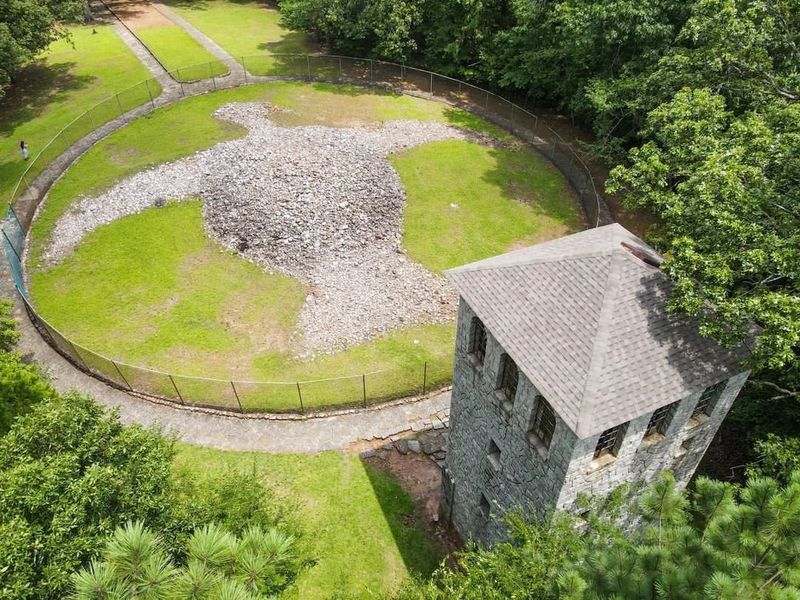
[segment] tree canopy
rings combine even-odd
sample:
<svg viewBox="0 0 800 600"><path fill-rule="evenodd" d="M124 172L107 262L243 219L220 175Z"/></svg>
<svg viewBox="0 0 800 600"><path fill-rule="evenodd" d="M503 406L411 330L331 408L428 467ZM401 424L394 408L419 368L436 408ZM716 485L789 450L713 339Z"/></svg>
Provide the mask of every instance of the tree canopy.
<svg viewBox="0 0 800 600"><path fill-rule="evenodd" d="M513 598L523 600L601 600L624 599L659 600L708 600L792 599L800 597L800 472L795 472L784 487L769 478L754 478L743 488L699 477L693 491L679 491L671 474L666 473L629 505L621 504L620 510L591 509L581 517L559 512L537 521L515 514L507 517L512 539L491 549L470 548L459 556L456 568L442 567L430 582L410 585L398 596L404 600L460 598L466 600ZM622 528L617 524L616 516L627 515Z"/></svg>
<svg viewBox="0 0 800 600"><path fill-rule="evenodd" d="M107 542L100 559L92 561L90 566L73 575L75 590L73 597L77 600L168 598L176 600L212 600L222 598L234 600L255 600L259 598L274 597L292 582L301 565L295 546L294 538L275 528L265 530L258 526L249 526L240 537L216 525L207 525L194 531L189 539L178 563L170 555L159 536L139 522L129 522L116 530Z"/></svg>
<svg viewBox="0 0 800 600"><path fill-rule="evenodd" d="M67 34L61 23L80 20L85 14L86 0L3 0L0 4L0 99L3 94L3 89L13 80L15 72L22 66L48 47L54 41Z"/></svg>
<svg viewBox="0 0 800 600"><path fill-rule="evenodd" d="M699 317L701 332L727 345L745 342L752 346L756 379L773 391L776 398L798 398L800 363L800 0L692 0L688 2L617 0L557 0L550 2L523 0L417 0L391 4L372 0L281 0L287 23L319 35L334 48L361 55L414 62L564 110L595 132L594 152L617 166L608 182L608 192L621 193L627 204L656 216L648 239L667 257L663 267L676 284L670 308ZM398 19L405 25L393 29L391 41L366 29Z"/></svg>

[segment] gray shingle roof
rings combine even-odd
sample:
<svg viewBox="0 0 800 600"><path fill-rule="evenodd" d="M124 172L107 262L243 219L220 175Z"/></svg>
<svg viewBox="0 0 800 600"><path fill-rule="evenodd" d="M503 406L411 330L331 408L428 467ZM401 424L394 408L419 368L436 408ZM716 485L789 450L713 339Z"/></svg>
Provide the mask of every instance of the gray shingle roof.
<svg viewBox="0 0 800 600"><path fill-rule="evenodd" d="M622 243L661 260L655 251L621 226L615 223L446 271L447 275L493 336L578 436L584 438L678 400L743 370L740 363L748 354L744 346L731 351L698 334L697 322L688 317L666 313L666 302L673 285L664 273L632 254Z"/></svg>

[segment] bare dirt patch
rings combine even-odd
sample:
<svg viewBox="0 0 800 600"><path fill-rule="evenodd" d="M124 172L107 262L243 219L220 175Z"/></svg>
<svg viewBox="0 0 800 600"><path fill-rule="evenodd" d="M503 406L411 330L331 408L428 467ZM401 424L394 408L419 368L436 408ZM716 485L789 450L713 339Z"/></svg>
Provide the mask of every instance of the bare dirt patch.
<svg viewBox="0 0 800 600"><path fill-rule="evenodd" d="M459 538L446 525L440 517L439 512L441 497L441 469L432 459L423 454L402 454L396 450L379 450L374 457L362 459L367 463L394 478L403 489L412 499L418 509L418 515L403 515L403 522L408 525L418 524L424 526L440 545L443 550L448 554L460 549L463 545Z"/></svg>
<svg viewBox="0 0 800 600"><path fill-rule="evenodd" d="M175 24L160 12L149 2L138 0L113 0L105 2L123 23L132 29L154 26L174 26Z"/></svg>

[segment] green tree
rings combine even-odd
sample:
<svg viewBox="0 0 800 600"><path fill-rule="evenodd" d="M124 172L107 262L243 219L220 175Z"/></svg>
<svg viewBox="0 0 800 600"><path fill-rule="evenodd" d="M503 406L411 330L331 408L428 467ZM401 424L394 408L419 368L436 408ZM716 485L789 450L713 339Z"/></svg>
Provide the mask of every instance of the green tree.
<svg viewBox="0 0 800 600"><path fill-rule="evenodd" d="M747 476L752 477L770 477L782 482L786 482L788 477L795 471L800 471L800 438L795 437L780 436L770 433L763 438L756 441L754 448L756 459L747 469Z"/></svg>
<svg viewBox="0 0 800 600"><path fill-rule="evenodd" d="M715 598L726 599L797 598L800 593L800 474L796 473L782 489L774 479L755 478L738 494L732 485L701 478L697 480L695 489L687 495L678 491L671 475L664 476L646 493L638 504L643 527L630 538L617 539L606 550L589 552L586 562L561 578L561 590L565 597L578 600L624 598L652 599L669 598L687 600Z"/></svg>
<svg viewBox="0 0 800 600"><path fill-rule="evenodd" d="M746 340L753 321L761 327L753 350L755 366L761 369L785 369L796 373L800 343L800 186L800 104L776 103L738 117L727 109L725 98L712 90L685 88L672 100L650 113L645 132L650 141L630 151L628 165L615 168L607 188L612 192L625 191L629 204L647 209L661 217L652 239L668 259L661 267L676 283L670 303L672 309L698 317L702 334L711 335L727 346Z"/></svg>
<svg viewBox="0 0 800 600"><path fill-rule="evenodd" d="M295 577L301 565L294 548L294 538L274 528L265 530L255 526L249 527L238 537L215 525L208 525L194 532L188 541L182 567L172 560L160 539L140 522L130 522L116 530L109 540L99 560L92 561L91 566L73 575L74 597L78 600L153 598L168 598L178 600L192 600L226 598L243 599L271 597L285 589Z"/></svg>
<svg viewBox="0 0 800 600"><path fill-rule="evenodd" d="M49 46L55 40L66 35L66 30L60 26L60 22L77 21L84 17L87 3L83 0L4 0L0 5L0 98L3 94L3 90L13 79L15 72L23 65Z"/></svg>
<svg viewBox="0 0 800 600"><path fill-rule="evenodd" d="M68 588L70 574L97 552L103 539L120 524L132 519L146 519L159 529L171 523L171 477L172 443L157 433L137 426L123 427L115 414L108 415L90 399L75 395L44 401L26 415L17 418L9 432L0 441L0 539L0 597L27 598L62 598Z"/></svg>
<svg viewBox="0 0 800 600"><path fill-rule="evenodd" d="M19 355L12 352L19 338L16 322L11 316L13 305L9 300L0 299L0 437L9 429L14 418L29 411L36 403L55 397L55 392L35 364L23 361Z"/></svg>
<svg viewBox="0 0 800 600"><path fill-rule="evenodd" d="M581 600L621 600L791 599L800 597L800 472L795 473L784 487L768 478L754 478L743 488L699 477L692 491L679 491L672 475L665 472L658 481L641 493L635 490L624 496L623 511L610 514L602 503L580 517L562 512L543 519L526 519L514 514L508 519L511 540L488 549L472 548L459 556L455 569L443 565L430 582L410 584L398 596L404 600L458 598L465 600L512 598L520 600L560 599ZM618 514L625 515L623 529L616 525Z"/></svg>

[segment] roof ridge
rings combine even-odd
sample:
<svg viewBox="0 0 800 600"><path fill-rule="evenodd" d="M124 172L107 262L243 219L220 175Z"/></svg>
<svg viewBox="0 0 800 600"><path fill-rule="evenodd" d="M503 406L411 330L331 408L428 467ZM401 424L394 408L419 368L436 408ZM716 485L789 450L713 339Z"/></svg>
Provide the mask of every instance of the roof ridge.
<svg viewBox="0 0 800 600"><path fill-rule="evenodd" d="M603 250L599 250L585 251L580 253L564 256L534 258L523 261L510 264L492 265L480 266L474 267L470 265L466 265L445 270L445 274L457 273L474 272L505 269L515 267L544 264L556 262L563 262L569 260L612 255L616 252L614 247Z"/></svg>
<svg viewBox="0 0 800 600"><path fill-rule="evenodd" d="M607 275L601 308L597 321L598 325L594 338L590 358L589 367L586 373L586 379L581 396L582 400L576 422L576 432L580 437L585 415L592 414L594 407L594 400L597 394L597 385L604 363L605 352L611 329L612 318L616 304L616 300L620 287L621 279L619 265L621 260L625 260L624 252L612 252L612 261Z"/></svg>

